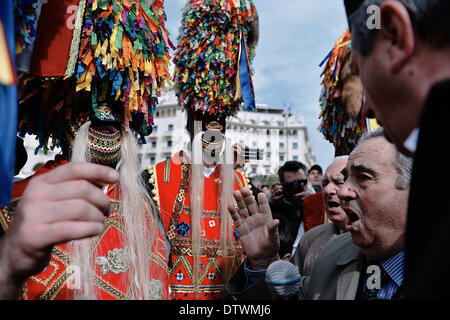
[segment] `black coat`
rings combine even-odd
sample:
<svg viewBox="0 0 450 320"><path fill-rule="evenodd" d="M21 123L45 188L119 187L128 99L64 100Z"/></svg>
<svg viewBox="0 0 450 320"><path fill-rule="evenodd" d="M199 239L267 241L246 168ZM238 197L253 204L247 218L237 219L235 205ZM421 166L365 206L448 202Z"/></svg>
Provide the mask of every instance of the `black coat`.
<svg viewBox="0 0 450 320"><path fill-rule="evenodd" d="M447 157L450 135L450 80L437 84L433 87L425 104L420 126L420 134L416 151L410 193L406 238L406 263L405 268L406 299L450 299L450 221L449 188L450 178L449 161Z"/></svg>

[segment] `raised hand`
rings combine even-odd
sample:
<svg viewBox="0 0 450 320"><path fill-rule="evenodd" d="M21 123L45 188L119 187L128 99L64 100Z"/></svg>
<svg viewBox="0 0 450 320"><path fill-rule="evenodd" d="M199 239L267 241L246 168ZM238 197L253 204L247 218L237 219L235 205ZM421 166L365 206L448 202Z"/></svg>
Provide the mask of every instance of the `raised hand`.
<svg viewBox="0 0 450 320"><path fill-rule="evenodd" d="M239 236L243 249L249 260L250 264L253 270L266 269L272 261L276 261L278 257L279 241L278 229L279 221L273 219L267 199L264 193L258 193L258 204L249 189L243 189L240 191L235 191L233 194L238 206L237 210L233 205L229 205L228 209L233 219L238 230Z"/></svg>
<svg viewBox="0 0 450 320"><path fill-rule="evenodd" d="M101 187L108 184L118 182L119 178L118 172L108 167L85 163L71 163L59 167L45 174L36 177L30 180L15 213L11 225L0 241L0 298L12 298L19 293L24 282L28 277L41 271L49 262L53 245L97 235L105 230L105 215L109 213L110 203L108 196L102 192Z"/></svg>

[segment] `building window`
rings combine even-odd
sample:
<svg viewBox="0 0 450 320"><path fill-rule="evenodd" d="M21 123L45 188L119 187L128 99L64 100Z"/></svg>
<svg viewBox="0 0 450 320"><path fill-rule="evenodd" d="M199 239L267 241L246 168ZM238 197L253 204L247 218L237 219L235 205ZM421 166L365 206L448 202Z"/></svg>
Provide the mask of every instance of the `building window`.
<svg viewBox="0 0 450 320"><path fill-rule="evenodd" d="M282 141L280 144L280 149L284 149L285 147L285 145Z"/></svg>
<svg viewBox="0 0 450 320"><path fill-rule="evenodd" d="M279 156L280 162L284 162L285 160L285 159L284 155L281 155Z"/></svg>
<svg viewBox="0 0 450 320"><path fill-rule="evenodd" d="M172 147L172 142L173 141L169 140L167 142L167 147Z"/></svg>
<svg viewBox="0 0 450 320"><path fill-rule="evenodd" d="M298 149L298 143L293 143L293 149L296 150Z"/></svg>
<svg viewBox="0 0 450 320"><path fill-rule="evenodd" d="M282 130L279 131L279 136L284 136L284 131Z"/></svg>
<svg viewBox="0 0 450 320"><path fill-rule="evenodd" d="M156 148L157 146L157 141L151 141L151 146L152 148Z"/></svg>
<svg viewBox="0 0 450 320"><path fill-rule="evenodd" d="M168 127L168 131L171 132L172 132L174 127L173 124L169 124Z"/></svg>
<svg viewBox="0 0 450 320"><path fill-rule="evenodd" d="M156 133L158 128L156 125L154 126L153 127L153 133Z"/></svg>
<svg viewBox="0 0 450 320"><path fill-rule="evenodd" d="M269 137L270 133L270 130L267 130L266 132L266 136L267 134Z"/></svg>
<svg viewBox="0 0 450 320"><path fill-rule="evenodd" d="M257 142L255 141L253 141L252 144L253 147L256 147L257 146Z"/></svg>
<svg viewBox="0 0 450 320"><path fill-rule="evenodd" d="M293 136L297 136L298 134L297 130L294 130L293 132Z"/></svg>
<svg viewBox="0 0 450 320"><path fill-rule="evenodd" d="M293 156L293 160L296 161L298 161L298 156Z"/></svg>
<svg viewBox="0 0 450 320"><path fill-rule="evenodd" d="M271 148L271 144L272 143L268 142L267 141L266 146L269 150Z"/></svg>
<svg viewBox="0 0 450 320"><path fill-rule="evenodd" d="M155 160L156 161L154 156L150 157L150 164L153 165L155 164Z"/></svg>

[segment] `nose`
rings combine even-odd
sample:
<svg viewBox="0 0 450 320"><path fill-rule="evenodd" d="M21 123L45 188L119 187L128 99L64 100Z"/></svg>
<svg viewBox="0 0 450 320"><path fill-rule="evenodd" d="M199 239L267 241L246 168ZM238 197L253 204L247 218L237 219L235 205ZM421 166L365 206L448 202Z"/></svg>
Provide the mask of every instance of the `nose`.
<svg viewBox="0 0 450 320"><path fill-rule="evenodd" d="M356 192L354 190L348 182L346 182L339 190L337 195L340 200L344 203L355 199L357 198Z"/></svg>
<svg viewBox="0 0 450 320"><path fill-rule="evenodd" d="M338 194L339 188L332 183L329 183L323 188L323 192L326 198L327 196L330 197Z"/></svg>

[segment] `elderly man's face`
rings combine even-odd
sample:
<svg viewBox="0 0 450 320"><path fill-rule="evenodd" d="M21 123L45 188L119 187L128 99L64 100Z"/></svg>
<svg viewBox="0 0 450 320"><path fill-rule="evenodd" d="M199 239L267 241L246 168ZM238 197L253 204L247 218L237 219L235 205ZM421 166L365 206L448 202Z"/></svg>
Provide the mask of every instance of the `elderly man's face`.
<svg viewBox="0 0 450 320"><path fill-rule="evenodd" d="M342 209L340 201L338 197L338 193L340 189L344 184L344 177L342 171L345 167L347 163L347 159L338 159L333 162L327 169L324 176L322 185L323 187L323 197L328 218L339 228L344 231L347 218L345 211Z"/></svg>
<svg viewBox="0 0 450 320"><path fill-rule="evenodd" d="M361 250L364 254L374 259L382 260L395 254L402 250L404 245L404 233L405 229L408 198L408 190L400 190L395 187L399 176L394 164L395 154L395 147L383 137L376 137L361 143L351 154L343 173L347 180L340 190L338 195L342 202L342 207L347 215L348 219L345 229L351 232L353 241Z"/></svg>

